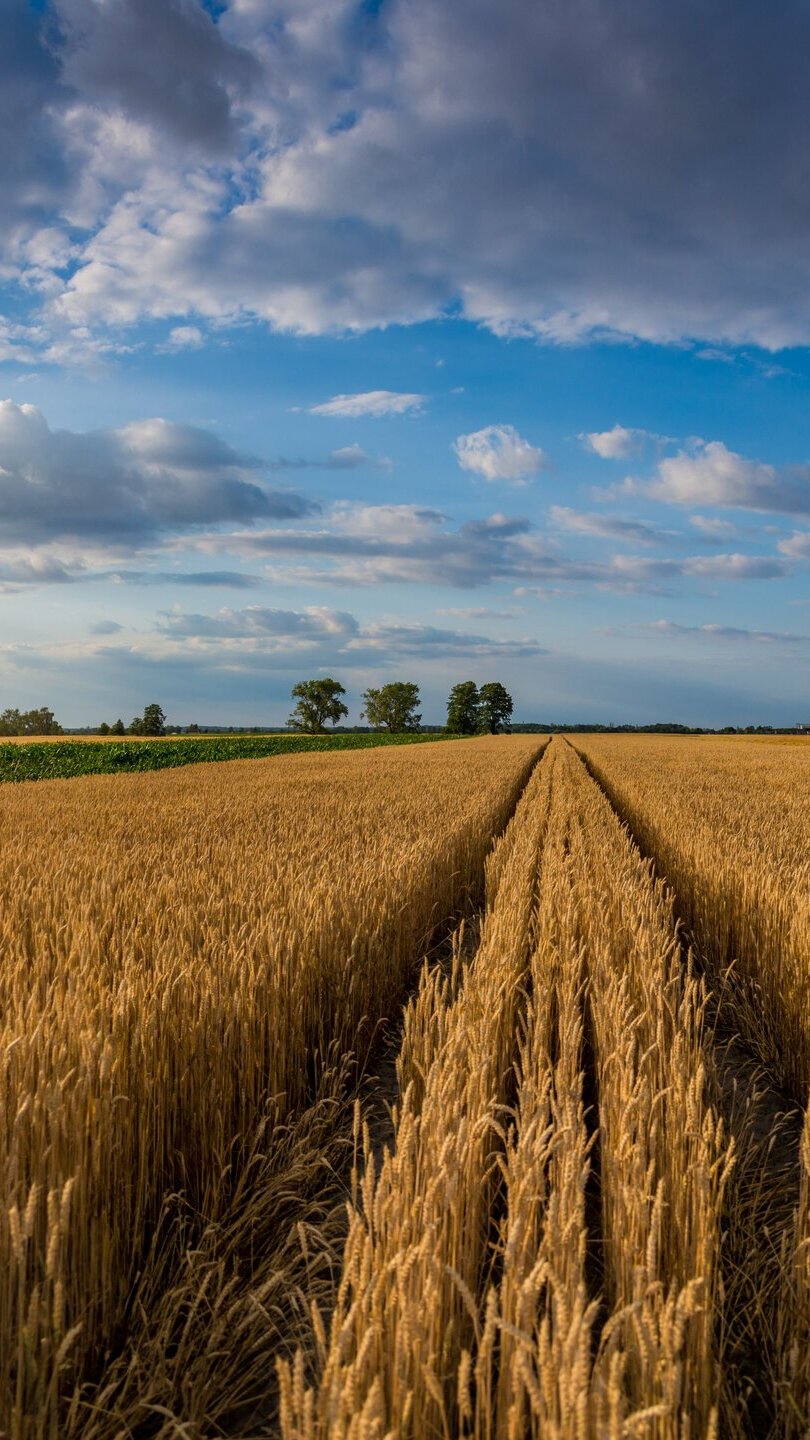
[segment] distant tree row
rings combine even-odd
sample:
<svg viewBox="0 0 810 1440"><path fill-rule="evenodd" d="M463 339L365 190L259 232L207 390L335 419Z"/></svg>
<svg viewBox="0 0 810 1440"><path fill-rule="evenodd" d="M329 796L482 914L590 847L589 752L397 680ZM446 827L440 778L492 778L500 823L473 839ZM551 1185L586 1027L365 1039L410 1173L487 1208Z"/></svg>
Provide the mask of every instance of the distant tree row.
<svg viewBox="0 0 810 1440"><path fill-rule="evenodd" d="M59 735L63 733L62 728L55 719L54 714L49 708L43 707L24 712L10 708L0 713L0 736L36 736Z"/></svg>
<svg viewBox="0 0 810 1440"><path fill-rule="evenodd" d="M164 711L159 704L153 703L146 706L142 715L134 717L127 727L119 717L112 725L102 722L98 728L98 733L102 735L112 735L121 736L127 734L139 736L162 736L167 733L166 718Z"/></svg>
<svg viewBox="0 0 810 1440"><path fill-rule="evenodd" d="M448 698L446 729L452 733L462 735L486 733L495 734L509 729L513 706L512 698L500 682L490 682L479 688L472 680L454 685ZM295 707L288 720L290 729L308 733L322 733L328 724L335 725L350 712L342 698L347 693L342 684L330 676L299 682L292 690ZM416 683L399 681L366 690L362 696L364 707L362 714L372 728L382 728L394 733L417 731L421 724L419 687Z"/></svg>

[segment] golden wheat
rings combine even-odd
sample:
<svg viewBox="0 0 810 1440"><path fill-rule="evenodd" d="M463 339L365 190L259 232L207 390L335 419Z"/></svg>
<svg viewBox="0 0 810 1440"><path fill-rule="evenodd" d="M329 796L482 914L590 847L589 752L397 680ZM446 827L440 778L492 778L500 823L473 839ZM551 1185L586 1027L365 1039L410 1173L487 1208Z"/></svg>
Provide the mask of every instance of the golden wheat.
<svg viewBox="0 0 810 1440"><path fill-rule="evenodd" d="M720 1380L712 1326L718 1281L721 1203L730 1157L705 1091L702 1061L703 994L681 960L671 903L570 748L557 741L537 770L489 864L488 904L477 954L448 977L427 971L407 1019L400 1066L403 1093L392 1146L377 1169L371 1156L351 1207L342 1274L330 1323L313 1305L315 1381L308 1380L305 1352L280 1367L284 1440L349 1440L460 1435L489 1440L527 1435L582 1440L601 1435L647 1434L661 1440L715 1433ZM587 1024L593 1024L602 1193L590 1181L597 1117L586 1115ZM605 1251L601 1315L598 1265L590 1252L601 1236Z"/></svg>
<svg viewBox="0 0 810 1440"><path fill-rule="evenodd" d="M128 1331L137 1330L147 1305L159 1308L167 1279L189 1265L205 1287L192 1301L200 1323L189 1325L187 1285L155 1333L172 1338L165 1383L144 1379L140 1351L113 1383L155 1418L186 1402L188 1353L214 1308L218 1325L228 1316L228 1285L236 1282L215 1236L245 1202L243 1175L255 1172L275 1217L255 1267L283 1251L296 1207L281 1203L272 1186L281 1166L295 1184L296 1149L279 1125L321 1136L306 1152L329 1154L322 1108L338 1105L346 1057L368 1051L377 1021L391 1012L435 926L457 912L480 878L491 837L507 820L539 748L536 739L480 741L193 767L169 774L47 782L0 789L0 1094L0 1151L5 1176L0 1240L0 1429L16 1439L87 1432L105 1407L114 1409L109 1371ZM311 1219L319 1198L312 1185L301 1198L300 1217Z"/></svg>

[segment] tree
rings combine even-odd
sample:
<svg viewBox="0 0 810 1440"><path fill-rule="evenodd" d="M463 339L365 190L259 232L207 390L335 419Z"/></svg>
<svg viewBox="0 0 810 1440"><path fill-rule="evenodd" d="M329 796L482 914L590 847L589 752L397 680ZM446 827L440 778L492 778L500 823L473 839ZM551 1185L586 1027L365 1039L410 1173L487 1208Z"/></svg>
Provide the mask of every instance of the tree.
<svg viewBox="0 0 810 1440"><path fill-rule="evenodd" d="M335 725L342 716L348 716L348 709L339 697L346 693L342 685L330 677L299 682L292 690L292 696L297 703L287 722L290 728L308 733L323 733L327 721Z"/></svg>
<svg viewBox="0 0 810 1440"><path fill-rule="evenodd" d="M118 736L121 736L125 734L125 728L123 720L120 718L114 722L110 728L110 734Z"/></svg>
<svg viewBox="0 0 810 1440"><path fill-rule="evenodd" d="M0 735L5 736L16 736L22 734L22 713L17 709L8 708L0 714Z"/></svg>
<svg viewBox="0 0 810 1440"><path fill-rule="evenodd" d="M166 724L166 716L159 704L153 703L146 706L142 718L142 734L148 736L161 736L165 734Z"/></svg>
<svg viewBox="0 0 810 1440"><path fill-rule="evenodd" d="M98 733L103 736L108 736L110 733L110 725L106 722L102 722L98 728Z"/></svg>
<svg viewBox="0 0 810 1440"><path fill-rule="evenodd" d="M418 730L422 715L415 711L420 702L418 685L410 682L391 682L377 689L369 688L362 694L365 707L363 713L372 727L383 727L393 733L405 733Z"/></svg>
<svg viewBox="0 0 810 1440"><path fill-rule="evenodd" d="M447 730L454 734L469 735L477 733L479 726L479 694L476 684L471 681L457 683L450 692L447 708Z"/></svg>
<svg viewBox="0 0 810 1440"><path fill-rule="evenodd" d="M479 702L480 710L479 721L480 729L485 733L496 734L503 730L508 732L513 708L512 698L500 682L491 682L482 686L479 693Z"/></svg>
<svg viewBox="0 0 810 1440"><path fill-rule="evenodd" d="M54 714L47 706L25 712L15 709L6 709L0 716L0 735L11 736L36 735L61 735L64 731L55 719Z"/></svg>

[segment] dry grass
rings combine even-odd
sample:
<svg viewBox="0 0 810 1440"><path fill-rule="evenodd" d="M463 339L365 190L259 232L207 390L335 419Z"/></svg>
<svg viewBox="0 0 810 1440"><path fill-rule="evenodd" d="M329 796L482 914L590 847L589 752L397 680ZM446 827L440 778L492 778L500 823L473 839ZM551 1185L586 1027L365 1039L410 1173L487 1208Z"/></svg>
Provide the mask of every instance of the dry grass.
<svg viewBox="0 0 810 1440"><path fill-rule="evenodd" d="M164 774L39 783L0 790L0 1148L5 1176L0 1237L0 1431L18 1440L67 1435L181 1434L221 1433L228 1411L246 1411L261 1395L260 1369L274 1343L294 1338L295 1296L283 1282L296 1234L323 1223L324 1174L335 1167L348 1066L369 1049L376 1022L395 1008L435 925L457 912L479 882L491 837L508 819L539 745L530 737L290 758L285 764L251 761Z"/></svg>

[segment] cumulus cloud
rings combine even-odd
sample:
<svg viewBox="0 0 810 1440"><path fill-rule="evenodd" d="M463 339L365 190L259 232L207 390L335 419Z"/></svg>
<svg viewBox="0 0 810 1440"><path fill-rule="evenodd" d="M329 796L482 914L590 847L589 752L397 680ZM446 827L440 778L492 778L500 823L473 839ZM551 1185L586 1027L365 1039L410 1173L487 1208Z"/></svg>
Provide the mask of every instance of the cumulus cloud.
<svg viewBox="0 0 810 1440"><path fill-rule="evenodd" d="M720 441L694 442L693 447L659 461L655 480L644 488L651 497L668 503L691 506L695 505L791 514L810 514L810 472L798 468L790 472L781 471L771 464L746 458L729 449Z"/></svg>
<svg viewBox="0 0 810 1440"><path fill-rule="evenodd" d="M376 418L393 415L399 415L422 408L427 397L421 394L383 390L376 390L362 393L336 395L329 400L310 407L310 413L327 417L354 418L368 416Z"/></svg>
<svg viewBox="0 0 810 1440"><path fill-rule="evenodd" d="M796 560L810 560L810 531L794 531L792 535L779 541L777 548L783 554Z"/></svg>
<svg viewBox="0 0 810 1440"><path fill-rule="evenodd" d="M239 454L208 430L155 418L131 423L118 429L84 433L51 430L43 413L35 405L0 401L0 524L4 548L16 545L40 546L57 542L79 542L83 545L137 547L161 536L224 523L252 523L259 520L300 518L314 508L298 494L271 489L262 482L260 462Z"/></svg>
<svg viewBox="0 0 810 1440"><path fill-rule="evenodd" d="M54 324L127 324L147 315L185 321L256 318L301 334L365 328L458 313L497 332L568 343L601 336L783 346L810 340L809 201L800 184L810 105L803 62L810 39L810 16L801 0L783 0L777 25L766 8L716 0L707 6L646 6L639 0L574 0L564 6L471 0L462 8L432 0L359 7L348 0L230 4L215 24L198 0L55 0L47 7L6 0L8 40L0 57L0 117L14 140L0 155L0 217L6 246L0 264L43 288ZM36 230L53 230L59 241L44 258L26 250Z"/></svg>
<svg viewBox="0 0 810 1440"><path fill-rule="evenodd" d="M510 424L489 425L478 431L458 436L452 446L461 468L490 482L502 480L520 484L541 470L548 462L542 450L530 444Z"/></svg>
<svg viewBox="0 0 810 1440"><path fill-rule="evenodd" d="M187 151L215 159L231 155L239 137L238 104L263 77L260 62L244 47L230 42L198 0L114 0L100 5L97 0L55 0L61 40L62 83L90 105L155 129Z"/></svg>
<svg viewBox="0 0 810 1440"><path fill-rule="evenodd" d="M611 430L600 432L588 432L580 434L579 438L590 451L605 459L623 459L639 451L648 433L644 430L624 427L616 423Z"/></svg>
<svg viewBox="0 0 810 1440"><path fill-rule="evenodd" d="M171 352L201 348L204 343L204 334L198 326L192 325L174 326L170 331L164 349Z"/></svg>

